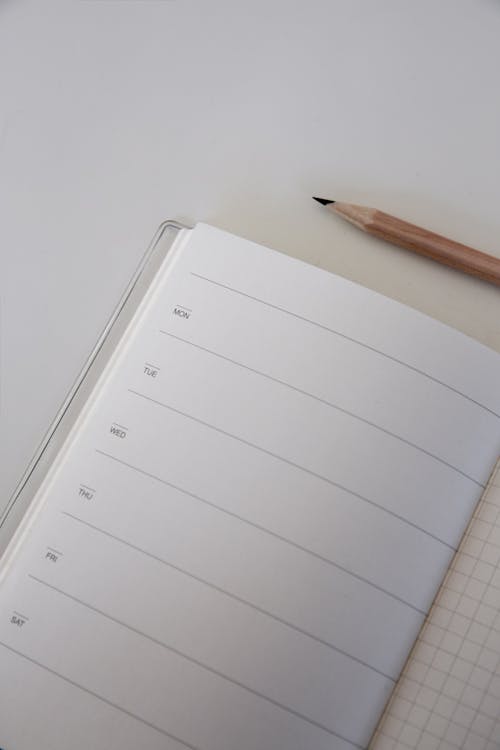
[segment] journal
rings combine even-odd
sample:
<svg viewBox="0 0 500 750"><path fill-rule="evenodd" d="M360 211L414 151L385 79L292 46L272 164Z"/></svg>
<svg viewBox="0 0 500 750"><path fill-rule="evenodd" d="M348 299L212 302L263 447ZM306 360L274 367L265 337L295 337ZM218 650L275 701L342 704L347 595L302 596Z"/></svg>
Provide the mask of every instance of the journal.
<svg viewBox="0 0 500 750"><path fill-rule="evenodd" d="M500 451L500 354L422 314L335 275L204 224L188 229L166 222L144 262L3 516L0 539L0 748L7 750L351 750L368 746L486 486ZM403 747L390 728L377 734L378 747Z"/></svg>

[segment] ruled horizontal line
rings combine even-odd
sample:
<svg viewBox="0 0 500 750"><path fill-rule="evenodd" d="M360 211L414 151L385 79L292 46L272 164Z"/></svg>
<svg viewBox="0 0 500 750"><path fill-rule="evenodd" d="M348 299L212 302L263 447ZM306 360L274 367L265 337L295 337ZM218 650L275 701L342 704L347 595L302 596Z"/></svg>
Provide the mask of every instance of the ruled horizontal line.
<svg viewBox="0 0 500 750"><path fill-rule="evenodd" d="M312 399L355 419L397 440L422 453L444 465L480 487L484 488L483 484L459 468L430 451L407 439L398 434L391 431L341 406L307 391L276 377L240 362L220 353L164 330L160 328L160 333L186 344L243 369L253 373Z"/></svg>
<svg viewBox="0 0 500 750"><path fill-rule="evenodd" d="M143 469L142 469L100 449L96 449L97 453L126 467L138 473L173 489L213 509L255 529L321 561L366 584L424 616L428 612L417 607L417 606L359 574L323 555L290 539L268 528L217 504L207 499Z"/></svg>
<svg viewBox="0 0 500 750"><path fill-rule="evenodd" d="M336 646L332 643L298 626L266 609L211 582L171 562L112 533L94 525L66 511L61 510L62 514L90 528L139 553L164 565L189 578L196 581L243 605L316 642L344 656L394 683L395 679L389 675L365 661Z"/></svg>
<svg viewBox="0 0 500 750"><path fill-rule="evenodd" d="M191 275L202 280L239 295L247 298L312 325L316 327L329 332L386 358L411 370L448 389L498 418L500 418L500 414L465 393L421 369L387 353L337 330L294 312L242 291L236 288L202 275L191 270Z"/></svg>
<svg viewBox="0 0 500 750"><path fill-rule="evenodd" d="M196 417L150 397L133 389L129 388L129 392L136 396L169 410L206 427L274 458L316 478L332 486L334 486L363 501L377 508L381 511L399 520L403 523L415 529L450 549L456 551L455 547L417 524L359 493L327 477L254 443L234 434L215 426Z"/></svg>
<svg viewBox="0 0 500 750"><path fill-rule="evenodd" d="M149 728L177 742L190 750L201 750L199 746L192 745L149 721L117 704L94 691L73 680L39 661L0 641L1 646L20 657L80 690L88 694L107 705L132 718L138 721Z"/></svg>
<svg viewBox="0 0 500 750"><path fill-rule="evenodd" d="M96 490L86 485L82 484L78 485L82 488L95 493L96 491Z"/></svg>
<svg viewBox="0 0 500 750"><path fill-rule="evenodd" d="M128 427L126 427L115 422L111 424L112 425L120 428L126 431L128 431Z"/></svg>
<svg viewBox="0 0 500 750"><path fill-rule="evenodd" d="M200 668L218 677L288 713L332 736L339 738L362 750L362 746L353 742L329 727L274 699L257 690L252 688L195 658L123 621L79 598L29 573L29 578L95 613L164 649L182 658Z"/></svg>

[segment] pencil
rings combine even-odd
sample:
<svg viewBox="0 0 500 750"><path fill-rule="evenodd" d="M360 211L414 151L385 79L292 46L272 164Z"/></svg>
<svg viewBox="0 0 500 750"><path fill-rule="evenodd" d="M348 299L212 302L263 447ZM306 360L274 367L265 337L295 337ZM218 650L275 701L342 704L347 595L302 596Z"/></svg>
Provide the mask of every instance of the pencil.
<svg viewBox="0 0 500 750"><path fill-rule="evenodd" d="M500 286L500 259L397 218L376 209L315 197L314 199L331 211L337 214L367 233L461 271Z"/></svg>

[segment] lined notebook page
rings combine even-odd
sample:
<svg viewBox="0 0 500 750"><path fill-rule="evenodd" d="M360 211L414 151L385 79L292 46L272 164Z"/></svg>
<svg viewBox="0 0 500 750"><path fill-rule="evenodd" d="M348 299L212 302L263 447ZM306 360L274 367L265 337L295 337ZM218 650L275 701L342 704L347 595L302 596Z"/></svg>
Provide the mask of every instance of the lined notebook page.
<svg viewBox="0 0 500 750"><path fill-rule="evenodd" d="M481 500L421 633L371 746L372 750L498 750L500 746L500 462Z"/></svg>
<svg viewBox="0 0 500 750"><path fill-rule="evenodd" d="M204 225L181 235L36 498L33 512L6 564L0 590L0 673L10 677L0 685L0 746L5 750L62 749L235 750L349 750L366 747L499 452L500 357L475 342L419 314L345 280Z"/></svg>

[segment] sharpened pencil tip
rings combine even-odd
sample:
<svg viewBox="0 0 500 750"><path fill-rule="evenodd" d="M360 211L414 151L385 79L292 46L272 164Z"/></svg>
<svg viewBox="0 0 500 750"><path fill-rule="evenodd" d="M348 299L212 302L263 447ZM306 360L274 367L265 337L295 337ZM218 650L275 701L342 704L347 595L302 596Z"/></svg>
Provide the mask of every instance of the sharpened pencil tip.
<svg viewBox="0 0 500 750"><path fill-rule="evenodd" d="M314 200L325 206L331 204L336 202L333 200L326 199L317 197L313 197Z"/></svg>

